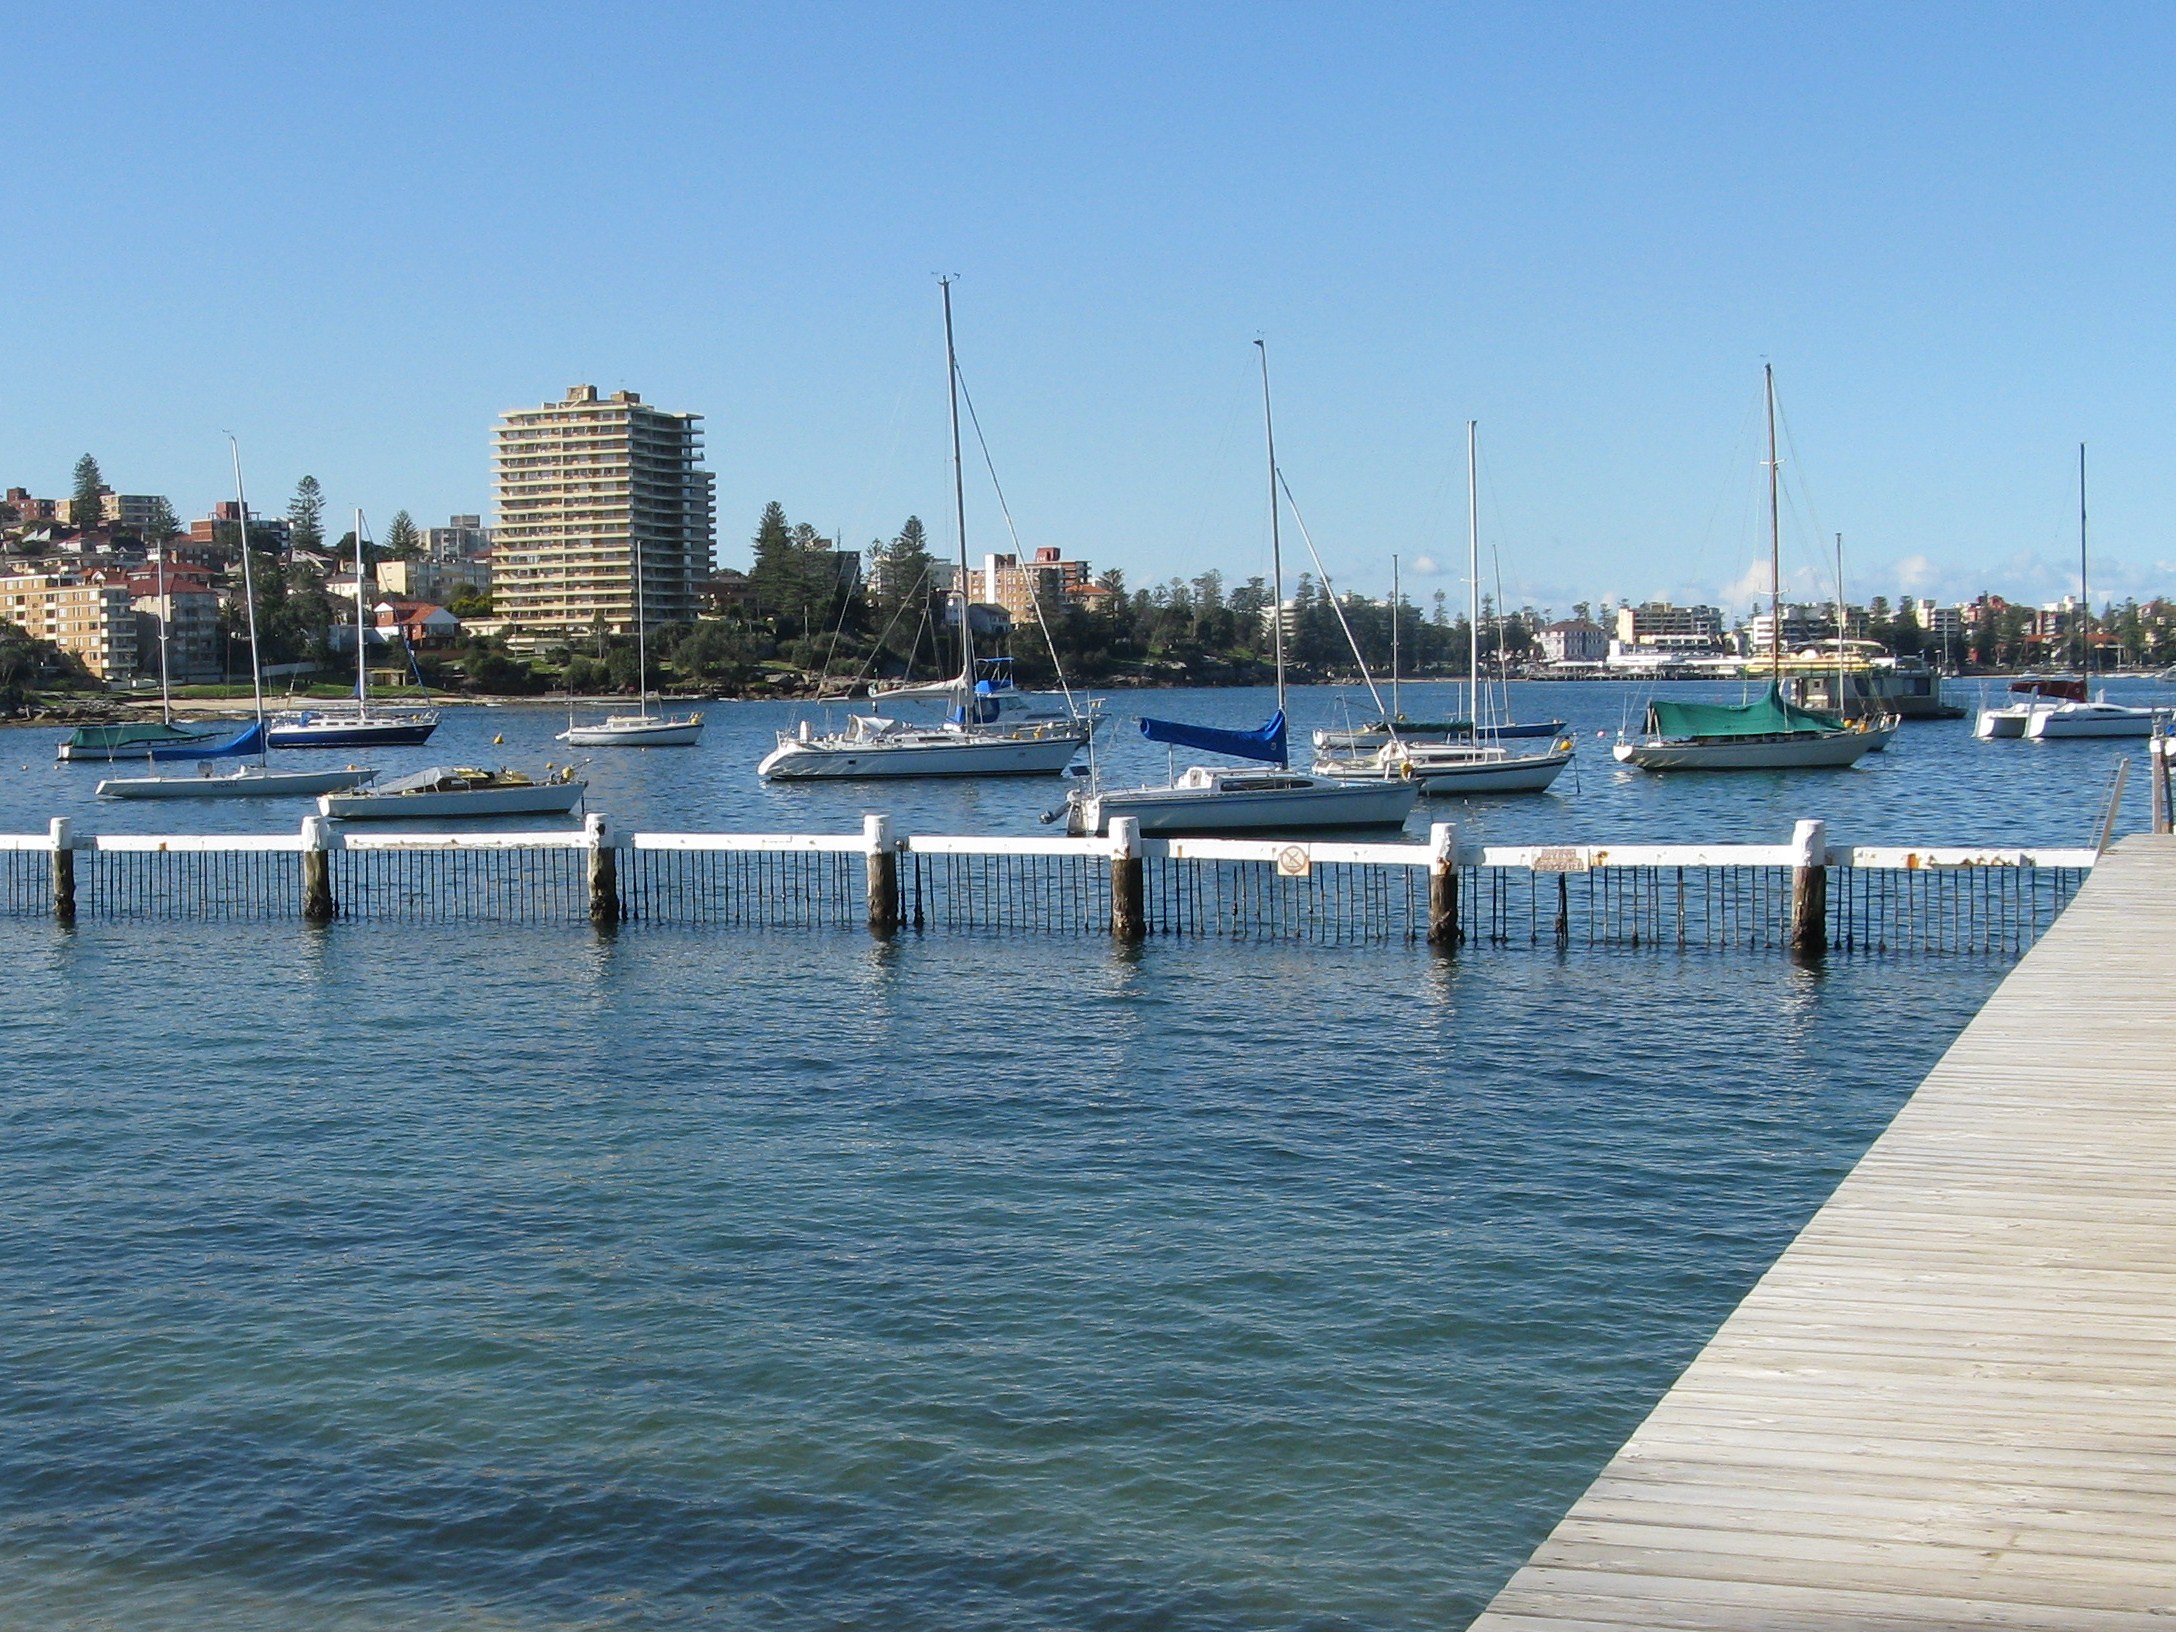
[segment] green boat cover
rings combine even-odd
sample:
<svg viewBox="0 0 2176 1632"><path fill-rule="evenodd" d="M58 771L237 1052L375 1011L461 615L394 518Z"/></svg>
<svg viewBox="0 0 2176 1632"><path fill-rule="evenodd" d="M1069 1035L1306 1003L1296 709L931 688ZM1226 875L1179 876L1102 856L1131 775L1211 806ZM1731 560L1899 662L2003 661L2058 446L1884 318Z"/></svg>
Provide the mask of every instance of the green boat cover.
<svg viewBox="0 0 2176 1632"><path fill-rule="evenodd" d="M1648 730L1664 738L1731 738L1831 732L1845 729L1844 722L1835 716L1797 707L1786 701L1773 681L1763 699L1739 705L1654 700L1648 707Z"/></svg>

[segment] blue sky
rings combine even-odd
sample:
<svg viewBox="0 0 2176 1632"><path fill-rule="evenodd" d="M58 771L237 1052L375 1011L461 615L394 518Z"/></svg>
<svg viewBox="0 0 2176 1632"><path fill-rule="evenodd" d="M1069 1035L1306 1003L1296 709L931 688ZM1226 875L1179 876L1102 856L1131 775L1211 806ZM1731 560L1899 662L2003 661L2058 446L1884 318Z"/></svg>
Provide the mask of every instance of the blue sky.
<svg viewBox="0 0 2176 1632"><path fill-rule="evenodd" d="M0 482L56 492L87 449L122 490L168 492L187 516L223 495L227 429L241 437L258 507L276 509L305 470L375 519L489 509L489 431L497 413L590 382L705 415L720 501L720 564L741 564L763 502L862 544L918 511L950 542L937 272L956 273L962 363L1022 535L1148 579L1267 566L1253 336L1272 347L1284 468L1339 586L1380 591L1398 553L1412 594L1463 593L1463 421L1482 422L1485 527L1510 599L1557 608L1603 595L1744 599L1765 570L1756 429L1760 364L1774 361L1791 435L1786 561L1802 585L1826 584L1827 535L1845 533L1853 593L2053 595L2074 581L2076 443L2092 443L2096 593L2176 591L2169 397L2176 12L2113 6L513 6L10 7L3 34L18 84L0 127L8 384L0 405ZM1006 542L986 482L969 490L977 550Z"/></svg>

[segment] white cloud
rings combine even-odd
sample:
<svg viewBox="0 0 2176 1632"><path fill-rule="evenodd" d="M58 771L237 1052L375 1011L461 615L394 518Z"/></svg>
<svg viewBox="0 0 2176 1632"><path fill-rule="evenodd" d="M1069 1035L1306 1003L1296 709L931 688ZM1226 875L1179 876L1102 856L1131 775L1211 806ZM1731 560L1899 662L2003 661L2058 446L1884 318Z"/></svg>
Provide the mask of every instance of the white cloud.
<svg viewBox="0 0 2176 1632"><path fill-rule="evenodd" d="M1432 555L1423 554L1413 558L1410 564L1410 569L1416 576L1431 577L1440 575L1443 569Z"/></svg>

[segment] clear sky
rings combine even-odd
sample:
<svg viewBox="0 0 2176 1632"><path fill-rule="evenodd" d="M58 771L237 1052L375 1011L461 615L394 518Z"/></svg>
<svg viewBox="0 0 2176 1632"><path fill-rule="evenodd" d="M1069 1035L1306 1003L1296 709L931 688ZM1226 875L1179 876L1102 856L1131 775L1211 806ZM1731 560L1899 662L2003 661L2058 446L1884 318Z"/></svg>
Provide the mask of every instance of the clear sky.
<svg viewBox="0 0 2176 1632"><path fill-rule="evenodd" d="M1787 565L1809 591L1841 530L1853 593L2054 595L2076 580L2076 444L2091 443L2095 593L2176 591L2169 349L2176 247L2176 10L2165 6L471 5L11 5L2 37L15 71L0 134L5 355L0 482L58 494L85 450L120 490L170 493L186 519L224 495L227 430L241 438L256 506L276 510L305 471L374 520L488 510L493 419L586 381L706 415L724 565L740 565L764 501L860 545L918 511L950 548L937 272L956 273L961 360L1022 536L1148 579L1266 568L1255 335L1272 348L1283 466L1338 585L1379 592L1399 554L1413 595L1463 594L1465 419L1481 421L1485 530L1511 601L1556 608L1603 595L1744 600L1765 574L1756 425L1760 364L1774 361L1789 430ZM976 550L1006 542L986 482L969 487Z"/></svg>

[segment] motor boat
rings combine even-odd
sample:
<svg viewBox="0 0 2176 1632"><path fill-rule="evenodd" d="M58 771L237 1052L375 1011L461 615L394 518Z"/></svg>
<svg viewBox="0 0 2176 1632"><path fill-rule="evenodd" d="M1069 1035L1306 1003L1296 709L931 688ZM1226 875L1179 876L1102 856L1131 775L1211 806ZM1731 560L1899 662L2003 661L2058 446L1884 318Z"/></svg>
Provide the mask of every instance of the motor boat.
<svg viewBox="0 0 2176 1632"><path fill-rule="evenodd" d="M541 781L514 770L440 767L385 781L367 790L327 794L318 800L323 815L348 822L481 818L493 816L570 813L583 801L587 785L571 767L552 767Z"/></svg>

